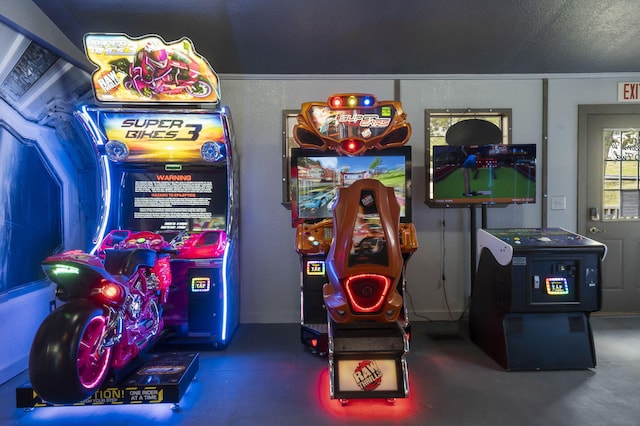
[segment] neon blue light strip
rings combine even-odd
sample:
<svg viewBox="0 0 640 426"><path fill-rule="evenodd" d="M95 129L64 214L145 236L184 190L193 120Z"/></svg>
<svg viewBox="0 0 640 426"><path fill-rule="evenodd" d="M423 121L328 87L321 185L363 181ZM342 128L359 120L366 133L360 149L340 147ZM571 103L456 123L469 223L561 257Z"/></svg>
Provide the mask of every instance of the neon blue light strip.
<svg viewBox="0 0 640 426"><path fill-rule="evenodd" d="M223 257L222 272L223 303L222 323L221 340L225 342L227 338L228 308L228 294L227 271L227 267L229 248L232 242L228 241L226 245Z"/></svg>
<svg viewBox="0 0 640 426"><path fill-rule="evenodd" d="M99 158L102 161L103 173L105 177L105 190L103 194L105 204L104 213L102 216L102 222L99 226L99 230L96 241L94 242L94 246L89 253L93 254L97 251L105 235L111 208L111 175L109 165L109 161L105 154Z"/></svg>
<svg viewBox="0 0 640 426"><path fill-rule="evenodd" d="M92 119L88 109L88 105L82 105L76 113L80 118L81 122L85 125L85 128L93 142L97 145L103 145L104 143L101 137L101 132Z"/></svg>
<svg viewBox="0 0 640 426"><path fill-rule="evenodd" d="M104 176L104 180L101 179L102 187L101 186L104 202L101 217L94 245L90 252L92 255L96 252L106 232L106 228L108 223L111 207L111 179L109 162L106 156L100 155L98 158L98 165L102 176ZM82 105L75 113L83 125L93 143L97 146L105 145L105 137L102 133L90 113L88 105Z"/></svg>

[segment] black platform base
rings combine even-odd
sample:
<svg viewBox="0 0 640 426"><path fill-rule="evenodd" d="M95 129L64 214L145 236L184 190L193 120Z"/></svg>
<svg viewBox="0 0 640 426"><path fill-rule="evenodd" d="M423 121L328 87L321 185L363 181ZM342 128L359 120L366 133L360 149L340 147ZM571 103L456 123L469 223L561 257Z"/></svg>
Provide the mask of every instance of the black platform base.
<svg viewBox="0 0 640 426"><path fill-rule="evenodd" d="M494 324L470 323L472 340L506 370L551 370L586 369L595 367L596 363L595 351L588 313L579 312L569 313L510 313Z"/></svg>
<svg viewBox="0 0 640 426"><path fill-rule="evenodd" d="M130 374L116 381L109 381L89 399L79 403L69 404L74 406L99 405L146 404L169 403L178 404L199 369L199 353L156 353L146 355L144 360L137 369ZM31 387L30 382L16 389L16 408L30 408L60 406L44 402Z"/></svg>
<svg viewBox="0 0 640 426"><path fill-rule="evenodd" d="M308 351L319 356L326 356L328 353L328 326L327 322L317 324L302 324L300 331L301 342Z"/></svg>

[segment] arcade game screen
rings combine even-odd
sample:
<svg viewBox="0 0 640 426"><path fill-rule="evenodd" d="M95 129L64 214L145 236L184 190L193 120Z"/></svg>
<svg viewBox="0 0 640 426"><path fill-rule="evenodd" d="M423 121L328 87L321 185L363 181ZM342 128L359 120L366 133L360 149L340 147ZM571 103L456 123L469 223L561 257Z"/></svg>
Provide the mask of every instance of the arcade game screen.
<svg viewBox="0 0 640 426"><path fill-rule="evenodd" d="M339 188L348 186L357 180L369 178L379 180L386 186L393 188L401 210L401 222L410 222L411 206L410 186L411 178L411 151L409 146L387 149L383 152L370 150L359 156L341 156L333 152L302 149L292 150L291 165L292 214L294 227L301 221L318 220L332 217L332 211L338 195Z"/></svg>
<svg viewBox="0 0 640 426"><path fill-rule="evenodd" d="M536 144L517 144L501 145L441 145L432 147L432 167L430 175L428 204L434 207L456 206L464 206L476 204L495 204L534 203L536 199Z"/></svg>
<svg viewBox="0 0 640 426"><path fill-rule="evenodd" d="M159 231L181 230L200 231L206 229L226 229L226 207L228 199L226 180L226 168L183 166L180 172L166 171L164 167L157 167L153 169L130 169L124 172L121 185L120 198L121 208L119 222L122 227L130 229L145 229Z"/></svg>

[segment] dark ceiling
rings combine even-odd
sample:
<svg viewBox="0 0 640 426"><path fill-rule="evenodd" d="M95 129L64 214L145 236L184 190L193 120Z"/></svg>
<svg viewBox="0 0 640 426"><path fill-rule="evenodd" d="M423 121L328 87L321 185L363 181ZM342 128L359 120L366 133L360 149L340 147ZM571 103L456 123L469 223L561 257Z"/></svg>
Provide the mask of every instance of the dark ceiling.
<svg viewBox="0 0 640 426"><path fill-rule="evenodd" d="M197 51L209 61L218 73L250 74L445 74L613 73L622 72L640 72L640 2L636 0L338 0L308 1L295 0L32 0L82 51L83 35L89 32L125 33L131 36L159 34L168 42L186 36L192 40Z"/></svg>

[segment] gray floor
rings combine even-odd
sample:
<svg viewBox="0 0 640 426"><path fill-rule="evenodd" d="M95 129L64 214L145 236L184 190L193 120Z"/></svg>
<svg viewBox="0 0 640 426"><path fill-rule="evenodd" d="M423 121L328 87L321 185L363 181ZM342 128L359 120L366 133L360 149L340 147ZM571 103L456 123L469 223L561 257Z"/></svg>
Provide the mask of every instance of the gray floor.
<svg viewBox="0 0 640 426"><path fill-rule="evenodd" d="M640 316L593 316L592 320L598 365L590 370L507 372L469 341L464 323L413 322L411 348L408 358L411 395L391 406L384 401L354 401L344 408L328 397L327 361L306 352L299 342L299 324L241 325L229 347L222 352L201 352L199 373L180 403L180 410L173 412L168 404L133 406L75 407L46 407L27 412L16 407L15 389L27 380L26 372L0 386L0 425L33 425L37 424L84 425L150 424L159 425L337 425L526 425L640 425Z"/></svg>

